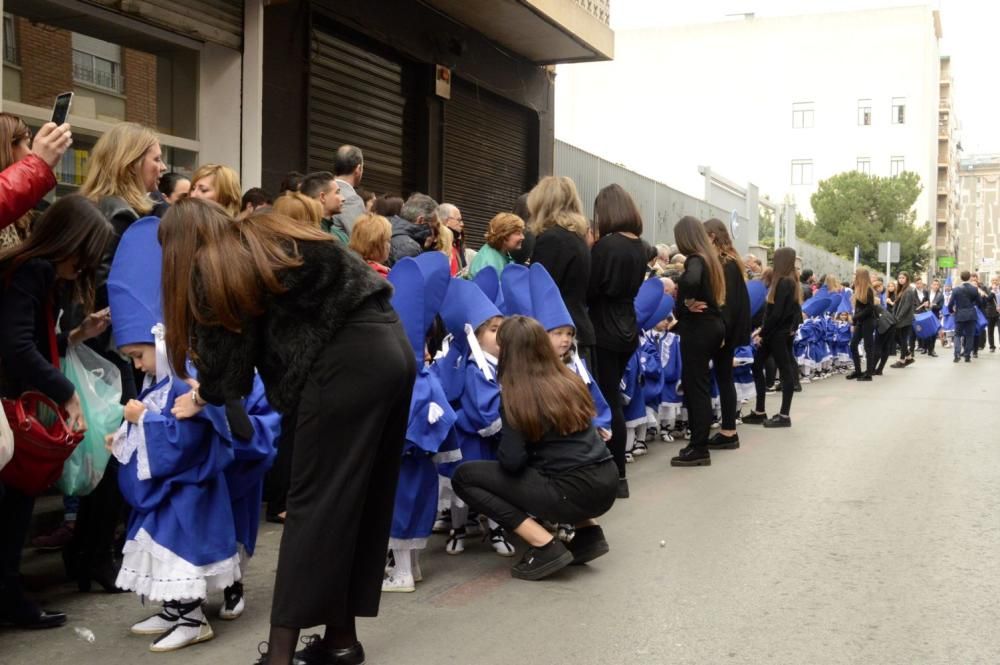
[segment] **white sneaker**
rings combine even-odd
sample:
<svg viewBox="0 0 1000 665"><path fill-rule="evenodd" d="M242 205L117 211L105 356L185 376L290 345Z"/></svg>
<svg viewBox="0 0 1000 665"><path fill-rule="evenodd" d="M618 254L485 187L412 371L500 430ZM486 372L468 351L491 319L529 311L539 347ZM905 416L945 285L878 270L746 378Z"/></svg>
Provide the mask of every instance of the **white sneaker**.
<svg viewBox="0 0 1000 665"><path fill-rule="evenodd" d="M243 585L241 582L235 582L231 587L227 587L224 591L224 602L219 612L219 617L224 620L234 620L240 616L245 610L245 603Z"/></svg>
<svg viewBox="0 0 1000 665"><path fill-rule="evenodd" d="M422 571L419 562L419 550L414 549L410 551L412 577L414 582L422 582L423 580Z"/></svg>
<svg viewBox="0 0 1000 665"><path fill-rule="evenodd" d="M632 452L626 452L625 455L625 459L626 463L633 463L634 461L634 456Z"/></svg>
<svg viewBox="0 0 1000 665"><path fill-rule="evenodd" d="M660 437L662 441L667 442L673 442L674 438L673 437L668 430L665 429L661 431Z"/></svg>
<svg viewBox="0 0 1000 665"><path fill-rule="evenodd" d="M432 528L432 533L446 533L449 531L451 522L450 511L449 509L444 509L439 512Z"/></svg>
<svg viewBox="0 0 1000 665"><path fill-rule="evenodd" d="M446 543L446 553L450 555L455 555L463 553L465 549L464 544L466 536L465 528L452 530Z"/></svg>
<svg viewBox="0 0 1000 665"><path fill-rule="evenodd" d="M492 547L497 554L504 557L511 557L515 555L515 551L513 547L506 538L503 530L500 526L489 531L489 536Z"/></svg>
<svg viewBox="0 0 1000 665"><path fill-rule="evenodd" d="M177 610L180 616L174 627L155 640L150 646L150 652L166 652L173 651L214 638L214 632L205 617L201 605L201 601L192 601L194 602L177 606Z"/></svg>
<svg viewBox="0 0 1000 665"><path fill-rule="evenodd" d="M636 443L632 453L634 457L640 457L648 454L648 448L644 442L640 441Z"/></svg>
<svg viewBox="0 0 1000 665"><path fill-rule="evenodd" d="M131 633L137 635L160 635L172 629L180 618L176 611L173 603L165 603L161 612L135 624L130 629Z"/></svg>
<svg viewBox="0 0 1000 665"><path fill-rule="evenodd" d="M382 592L395 592L408 593L415 592L415 581L413 575L405 575L394 572L393 574L383 579Z"/></svg>

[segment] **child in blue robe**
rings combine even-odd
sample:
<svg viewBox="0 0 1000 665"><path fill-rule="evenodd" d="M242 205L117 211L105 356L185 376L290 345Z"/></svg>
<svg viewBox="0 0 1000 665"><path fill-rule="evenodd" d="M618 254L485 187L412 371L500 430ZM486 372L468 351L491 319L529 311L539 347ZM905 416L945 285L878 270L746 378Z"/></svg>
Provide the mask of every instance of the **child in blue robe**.
<svg viewBox="0 0 1000 665"><path fill-rule="evenodd" d="M503 318L496 306L473 282L454 278L450 283L440 315L452 337L445 363L437 371L444 378L446 396L449 387L455 392L460 385L462 391L452 404L457 414L454 431L461 453L461 463L470 460L495 460L500 436L500 390L497 378L497 358L499 351L495 337ZM452 527L446 545L446 553L455 555L464 553L468 507L457 496L453 496L451 509ZM492 520L487 520L488 538L495 552L504 557L513 556L515 552L500 525ZM455 465L446 465L441 469L447 475L453 472Z"/></svg>
<svg viewBox="0 0 1000 665"><path fill-rule="evenodd" d="M659 353L656 328L667 318L673 307L673 297L664 292L663 281L654 277L643 283L634 301L637 323L640 333L640 344L628 362L622 380L622 392L623 410L626 423L626 461L647 454L646 433L650 421L647 409L647 377L653 384L653 390L662 385L662 368Z"/></svg>
<svg viewBox="0 0 1000 665"><path fill-rule="evenodd" d="M734 350L733 375L738 403L742 404L755 399L756 395L756 390L753 377L752 366L755 361L754 354L754 349L752 345L739 346Z"/></svg>
<svg viewBox="0 0 1000 665"><path fill-rule="evenodd" d="M427 333L440 309L449 285L450 277L447 257L438 252L429 252L414 258L404 258L395 265L388 276L395 289L392 300L415 353L419 368L412 393L409 417L397 490L389 543L393 564L383 581L382 590L386 592L414 592L416 583L423 580L418 557L433 529L439 492L438 470L434 459L449 437L457 417L436 374L425 363L425 341Z"/></svg>
<svg viewBox="0 0 1000 665"><path fill-rule="evenodd" d="M680 337L674 333L669 331L664 334L660 342L660 357L662 369L662 389L658 416L660 424L661 438L665 441L673 441L672 431L676 431L677 423L681 418L682 400L679 389L681 378Z"/></svg>
<svg viewBox="0 0 1000 665"><path fill-rule="evenodd" d="M134 223L122 237L107 283L116 344L147 376L138 400L131 400L125 407L125 422L112 440L112 452L121 464L118 486L132 509L117 586L163 604L163 611L132 626L131 633L158 636L149 648L155 652L170 651L211 639L214 635L201 607L209 593L226 589L242 579L233 513L225 472L234 459L233 441L223 408L207 406L191 418L178 419L176 411L193 410L192 387L172 375L167 359L160 307L160 252L157 240L158 218L144 218Z"/></svg>

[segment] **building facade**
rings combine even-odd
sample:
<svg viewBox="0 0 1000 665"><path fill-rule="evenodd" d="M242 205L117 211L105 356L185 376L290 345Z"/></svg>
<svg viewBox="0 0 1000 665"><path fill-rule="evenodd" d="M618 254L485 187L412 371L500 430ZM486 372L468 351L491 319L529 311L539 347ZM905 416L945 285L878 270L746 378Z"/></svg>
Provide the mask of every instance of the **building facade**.
<svg viewBox="0 0 1000 665"><path fill-rule="evenodd" d="M919 174L923 190L916 204L917 224L936 220L940 61L938 43L942 33L939 15L926 6L786 17L737 19L721 23L618 31L614 62L559 67L556 137L698 196L703 185L697 166L709 164L737 182L753 182L769 200L794 202L799 212L811 218L810 198L821 180L851 169L887 177L906 170ZM599 89L601 103L584 105L577 100L592 99Z"/></svg>
<svg viewBox="0 0 1000 665"><path fill-rule="evenodd" d="M932 266L938 267L939 259L958 256L960 206L962 198L960 194L959 162L958 155L961 146L957 136L958 126L954 107L953 80L951 73L951 60L949 56L941 56L939 91L937 179L935 223L932 247L934 252Z"/></svg>
<svg viewBox="0 0 1000 665"><path fill-rule="evenodd" d="M972 155L960 161L960 219L958 237L957 268L979 273L982 281L1000 273L1000 155Z"/></svg>

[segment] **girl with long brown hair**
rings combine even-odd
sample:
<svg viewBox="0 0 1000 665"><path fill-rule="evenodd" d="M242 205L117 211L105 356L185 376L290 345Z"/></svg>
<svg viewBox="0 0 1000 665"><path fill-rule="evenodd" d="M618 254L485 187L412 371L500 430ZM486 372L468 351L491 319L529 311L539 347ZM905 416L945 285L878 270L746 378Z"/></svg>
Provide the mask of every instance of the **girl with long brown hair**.
<svg viewBox="0 0 1000 665"><path fill-rule="evenodd" d="M741 257L734 247L727 227L721 220L713 218L706 221L704 226L722 264L726 289L726 297L721 312L726 331L724 344L713 356L712 360L720 395L721 411L721 429L709 442L709 449L736 449L740 444L736 429L736 420L738 407L735 385L733 378L733 359L736 347L745 345L750 341L751 327L750 301L746 285L746 271Z"/></svg>
<svg viewBox="0 0 1000 665"><path fill-rule="evenodd" d="M452 481L454 490L469 506L497 521L505 529L517 533L530 547L512 570L512 577L529 580L543 579L571 563L585 563L610 551L604 533L593 519L608 511L616 499L619 473L611 455L591 423L596 410L586 385L558 357L545 330L536 320L522 316L513 316L504 321L496 337L499 348L498 378L502 391L501 419L502 431L496 461L471 461L458 466ZM577 525L575 537L565 546L539 524L539 520Z"/></svg>
<svg viewBox="0 0 1000 665"><path fill-rule="evenodd" d="M768 420L765 409L766 388L763 379L757 383L756 408L747 416L742 419L745 424L762 424L766 427L787 427L791 425L790 410L798 369L792 353L791 339L801 321L802 290L799 285L795 263L796 255L794 248L784 247L776 250L773 259L773 273L766 302L764 322L753 338L754 343L761 350L758 359L762 363L773 357L781 377L782 399L779 413Z"/></svg>
<svg viewBox="0 0 1000 665"><path fill-rule="evenodd" d="M724 346L726 330L721 311L726 299L726 283L723 269L717 253L702 223L694 217L687 216L678 221L673 230L678 251L686 256L683 273L677 280L678 291L674 313L678 321L675 331L681 336L680 347L682 362L682 383L688 407L691 436L688 445L670 462L674 466L710 466L709 433L712 419L710 362Z"/></svg>
<svg viewBox="0 0 1000 665"><path fill-rule="evenodd" d="M300 657L306 662L364 661L364 651L356 636L355 617L377 615L393 506L415 372L414 353L389 302L391 286L341 243L322 231L273 213L254 214L237 225L216 203L187 198L170 207L159 228L163 254L164 313L168 354L178 376L186 377L185 361L190 357L200 372L196 402L230 403L248 393L256 368L265 384L269 404L284 414L295 414L292 472L274 592L268 652L260 662L275 665L291 664L300 629L325 623L325 637L314 639Z"/></svg>
<svg viewBox="0 0 1000 665"><path fill-rule="evenodd" d="M911 284L909 275L906 271L898 273L896 287L897 295L893 312L896 319L896 339L900 353L900 359L890 366L894 368L904 368L914 362L912 340L914 333L912 326L916 314L917 297L915 287Z"/></svg>
<svg viewBox="0 0 1000 665"><path fill-rule="evenodd" d="M17 116L5 112L0 114L0 172L31 154L31 132L27 125ZM10 225L0 229L0 250L15 246L24 240L28 235L33 218L36 213L28 212Z"/></svg>
<svg viewBox="0 0 1000 665"><path fill-rule="evenodd" d="M859 267L855 273L852 298L853 302L852 331L850 346L855 371L846 376L847 380L871 381L875 363L874 344L874 336L876 323L875 314L875 293L871 283L870 273L867 268ZM862 374L859 350L859 345L863 340L866 358L866 371Z"/></svg>

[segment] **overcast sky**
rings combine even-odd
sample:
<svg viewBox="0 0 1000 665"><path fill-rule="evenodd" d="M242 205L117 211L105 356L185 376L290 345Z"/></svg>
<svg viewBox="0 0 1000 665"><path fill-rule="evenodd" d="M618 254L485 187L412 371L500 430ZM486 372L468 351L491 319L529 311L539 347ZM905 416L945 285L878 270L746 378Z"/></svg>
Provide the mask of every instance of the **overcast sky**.
<svg viewBox="0 0 1000 665"><path fill-rule="evenodd" d="M952 56L953 91L957 116L960 126L959 136L966 155L981 153L1000 153L1000 59L997 55L997 43L1000 26L1000 2L992 0L862 0L700 0L693 2L658 0L611 0L611 22L614 29L647 28L655 26L742 19L725 15L752 12L758 16L774 16L899 6L926 5L941 11L943 35L940 54Z"/></svg>

